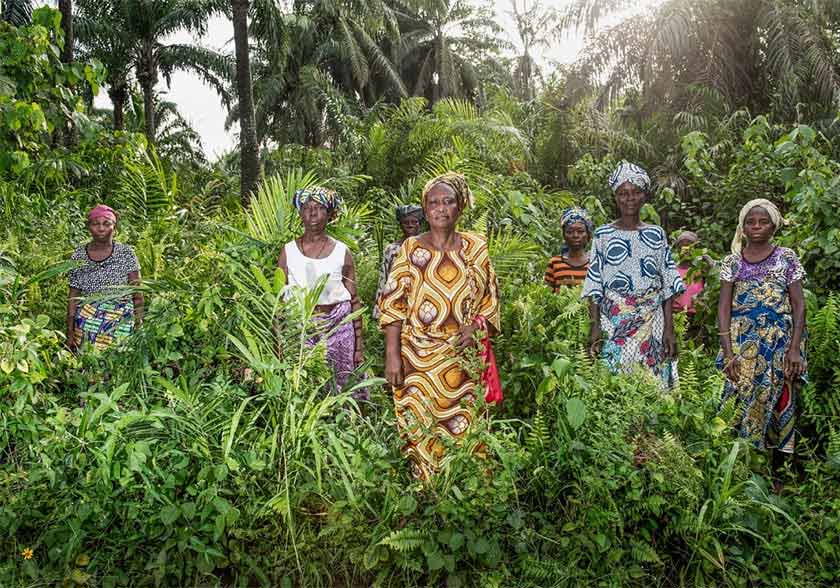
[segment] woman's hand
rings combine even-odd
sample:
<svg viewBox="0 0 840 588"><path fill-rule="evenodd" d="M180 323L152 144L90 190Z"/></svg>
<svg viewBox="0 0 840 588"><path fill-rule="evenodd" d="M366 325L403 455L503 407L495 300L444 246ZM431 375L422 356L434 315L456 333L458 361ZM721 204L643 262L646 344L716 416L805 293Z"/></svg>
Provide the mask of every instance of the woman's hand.
<svg viewBox="0 0 840 588"><path fill-rule="evenodd" d="M673 329L666 329L663 333L663 349L666 359L672 359L677 357L677 351L676 338Z"/></svg>
<svg viewBox="0 0 840 588"><path fill-rule="evenodd" d="M388 351L386 354L384 370L385 379L391 386L396 387L402 386L404 379L403 368L401 355L402 354Z"/></svg>
<svg viewBox="0 0 840 588"><path fill-rule="evenodd" d="M78 349L78 346L73 333L72 332L67 334L66 341L66 346L71 353L76 353Z"/></svg>
<svg viewBox="0 0 840 588"><path fill-rule="evenodd" d="M591 328L590 331L589 336L588 353L591 358L595 358L599 356L601 352L603 341L600 330L599 328Z"/></svg>
<svg viewBox="0 0 840 588"><path fill-rule="evenodd" d="M474 322L469 324L462 326L459 332L459 339L456 345L459 350L463 350L469 347L475 346L475 341L472 335L479 329L479 325Z"/></svg>
<svg viewBox="0 0 840 588"><path fill-rule="evenodd" d="M354 355L354 364L356 368L362 365L364 358L364 350L361 348L356 348Z"/></svg>
<svg viewBox="0 0 840 588"><path fill-rule="evenodd" d="M784 359L784 373L787 378L797 378L806 372L806 362L798 349L792 347L786 352Z"/></svg>
<svg viewBox="0 0 840 588"><path fill-rule="evenodd" d="M738 358L732 355L724 356L724 372L729 380L735 384L739 381L740 373L740 364Z"/></svg>

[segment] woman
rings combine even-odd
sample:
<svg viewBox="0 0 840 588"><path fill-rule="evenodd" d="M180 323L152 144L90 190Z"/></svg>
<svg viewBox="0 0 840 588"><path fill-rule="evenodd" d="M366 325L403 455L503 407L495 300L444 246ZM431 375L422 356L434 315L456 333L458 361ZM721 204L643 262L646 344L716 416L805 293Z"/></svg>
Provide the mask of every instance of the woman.
<svg viewBox="0 0 840 588"><path fill-rule="evenodd" d="M499 303L496 277L489 258L486 241L478 236L455 230L462 211L471 203L471 193L463 175L449 172L428 182L423 190L421 202L430 230L418 236L407 238L400 247L380 302L380 323L386 339L385 378L393 386L398 429L415 478L427 480L439 470L445 459L445 439L461 441L472 423L475 400L475 382L463 368L463 354L474 345L473 335L483 319L492 333L499 332Z"/></svg>
<svg viewBox="0 0 840 588"><path fill-rule="evenodd" d="M326 233L327 224L336 217L342 201L336 192L320 187L297 190L292 202L299 213L304 230L302 236L286 244L280 254L277 265L287 276L287 297L293 288L311 289L324 277L328 277L320 294L316 308L316 319L324 331L331 332L326 343L327 360L333 369L337 391L341 391L348 381L351 374L363 361L363 342L362 323L360 318L338 326L347 316L361 307L356 290L356 278L353 257L345 244L329 237ZM366 391L358 391L353 395L358 399L366 399ZM316 337L311 343L318 342Z"/></svg>
<svg viewBox="0 0 840 588"><path fill-rule="evenodd" d="M673 299L673 312L685 312L689 317L693 317L696 312L694 305L694 300L703 292L705 285L704 281L701 277L696 281L688 281L687 277L691 267L690 260L683 259L685 252L699 243L699 237L693 231L682 231L678 236L674 243L674 248L678 253L680 260L677 270L686 288L685 292ZM712 260L707 259L707 263Z"/></svg>
<svg viewBox="0 0 840 588"><path fill-rule="evenodd" d="M401 245L408 237L412 237L419 234L421 225L423 220L423 211L421 207L416 205L401 205L396 208L396 217L402 231L403 236L401 240L391 243L385 248L380 268L380 273L378 287L376 295L376 303L373 309L373 318L378 319L380 315L378 304L386 285L392 265Z"/></svg>
<svg viewBox="0 0 840 588"><path fill-rule="evenodd" d="M806 364L804 356L805 309L802 283L806 274L793 250L773 245L772 238L783 222L782 215L773 203L763 198L749 201L741 210L731 254L723 260L720 274L721 284L718 314L721 350L717 363L727 376L722 403L733 397L739 409L736 426L740 436L750 439L758 449L774 449L772 462L776 467L784 454L792 454L794 450L795 407L799 388L805 380ZM782 487L777 479L774 484L778 491Z"/></svg>
<svg viewBox="0 0 840 588"><path fill-rule="evenodd" d="M143 294L138 291L131 296L107 297L94 295L107 295L109 290L129 285L136 286L140 285L140 266L132 247L114 241L118 217L117 213L110 207L101 204L94 207L88 214L87 227L92 239L89 243L76 248L70 259L81 262L79 266L70 271L67 319L67 345L74 353L85 343L91 344L98 350L104 350L117 341L126 337L142 323L144 308ZM81 297L93 297L82 302Z"/></svg>
<svg viewBox="0 0 840 588"><path fill-rule="evenodd" d="M560 256L552 256L544 277L545 283L556 292L562 287L577 286L583 283L587 273L589 263L588 248L594 227L588 212L584 208L573 207L564 211L560 221L564 237L564 243Z"/></svg>
<svg viewBox="0 0 840 588"><path fill-rule="evenodd" d="M641 210L650 193L650 178L643 168L623 161L610 177L609 184L616 198L620 218L595 230L589 267L582 294L590 299L590 354L600 353L614 373L631 373L640 365L647 369L665 389L672 387L677 375L672 362L676 355L676 342L673 323L671 298L686 290L674 264L663 228L641 222Z"/></svg>

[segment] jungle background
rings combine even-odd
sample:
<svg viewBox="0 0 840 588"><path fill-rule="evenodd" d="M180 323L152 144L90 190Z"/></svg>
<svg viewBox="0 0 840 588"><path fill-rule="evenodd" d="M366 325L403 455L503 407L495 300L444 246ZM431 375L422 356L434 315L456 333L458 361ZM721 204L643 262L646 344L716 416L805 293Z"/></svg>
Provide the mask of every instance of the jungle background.
<svg viewBox="0 0 840 588"><path fill-rule="evenodd" d="M460 0L61 0L58 11L19 0L2 0L0 15L0 586L760 586L793 587L836 586L840 559L840 232L839 3L813 0L668 0L605 29L597 23L633 3L616 0L575 0L559 11L537 2L512 3L522 52L512 52L485 6ZM347 208L330 230L354 251L363 301L372 303L381 248L399 235L393 205L417 201L425 180L449 168L465 172L477 197L461 226L487 235L502 291L502 332L495 343L507 399L480 421L447 469L426 489L412 482L400 453L391 400L381 384L382 338L366 309L366 362L358 378L373 391L371 403L360 410L347 395L330 396L323 346L306 347L313 296L282 300L283 275L273 269L280 246L300 230L290 195L315 182L341 190ZM695 319L678 318L680 387L666 395L643 378L613 377L583 353L588 318L577 289L552 295L541 283L547 258L560 250L559 211L576 202L604 223L614 212L606 177L620 158L649 168L657 185L644 216L674 234L685 227L699 233L702 246L684 254L708 282ZM802 394L798 461L786 472L782 494L770 493L766 460L729 432L735 406L719 404L723 378L715 368L717 271L707 263L726 254L741 204L760 195L778 202L789 221L776 239L799 252L807 272L809 384ZM148 309L144 326L118 351L74 356L64 349L68 259L73 247L86 239L84 212L100 201L121 211L118 239L136 247ZM198 134L157 85L186 68L213 84L239 130L240 148L212 162L204 156ZM229 55L165 41L174 31L201 31L214 13L231 17L235 51ZM575 64L544 72L532 51L567 29L587 34L587 46ZM93 97L107 91L114 109L94 109ZM484 443L488 458L476 461L470 449Z"/></svg>

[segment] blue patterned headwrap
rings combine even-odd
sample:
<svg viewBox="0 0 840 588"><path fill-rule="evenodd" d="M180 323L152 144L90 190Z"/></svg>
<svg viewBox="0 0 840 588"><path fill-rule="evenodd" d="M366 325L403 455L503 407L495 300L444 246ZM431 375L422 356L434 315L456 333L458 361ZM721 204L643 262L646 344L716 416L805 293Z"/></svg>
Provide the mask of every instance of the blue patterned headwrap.
<svg viewBox="0 0 840 588"><path fill-rule="evenodd" d="M423 211L421 206L413 204L409 204L407 205L400 205L396 207L396 218L397 222L400 222L406 217L413 214L418 214L422 222L424 216Z"/></svg>
<svg viewBox="0 0 840 588"><path fill-rule="evenodd" d="M591 236L594 230L594 225L588 212L586 209L579 207L571 207L564 210L561 219L561 226L564 231L566 226L572 223L579 222L583 223L589 235Z"/></svg>
<svg viewBox="0 0 840 588"><path fill-rule="evenodd" d="M611 175L608 182L611 189L614 194L624 182L629 182L646 192L650 192L651 182L650 175L641 167L623 160Z"/></svg>
<svg viewBox="0 0 840 588"><path fill-rule="evenodd" d="M306 202L313 200L326 208L329 215L332 216L340 210L342 199L335 191L318 186L312 186L312 187L300 189L295 192L293 199L293 206L299 211Z"/></svg>

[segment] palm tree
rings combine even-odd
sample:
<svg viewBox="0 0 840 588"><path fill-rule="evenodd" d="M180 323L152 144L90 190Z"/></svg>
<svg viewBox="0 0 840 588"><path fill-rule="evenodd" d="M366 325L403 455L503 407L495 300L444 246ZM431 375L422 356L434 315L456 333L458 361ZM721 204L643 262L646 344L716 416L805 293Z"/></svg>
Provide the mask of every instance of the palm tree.
<svg viewBox="0 0 840 588"><path fill-rule="evenodd" d="M200 35L206 34L207 18L221 9L218 0L78 0L81 15L86 16L84 40L100 39L107 43L113 42L113 53L124 52L113 60L123 59L126 64L130 63L144 96L145 133L149 142L154 144L156 127L155 114L155 88L161 76L169 85L173 71L184 70L193 72L218 92L225 103L230 103L226 80L232 79L232 66L228 57L211 50L190 44L164 43L164 39L178 32L187 31Z"/></svg>
<svg viewBox="0 0 840 588"><path fill-rule="evenodd" d="M419 0L414 7L399 12L401 31L401 57L404 79L413 81L413 95L426 97L432 104L445 97L457 97L474 98L480 83L475 71L474 64L487 54L497 54L504 45L496 36L501 30L487 10L475 7L466 0Z"/></svg>
<svg viewBox="0 0 840 588"><path fill-rule="evenodd" d="M585 51L579 65L593 79L604 79L601 89L605 100L615 100L623 95L624 89L635 86L642 92L641 108L649 111L697 111L699 101L709 100L709 92L696 93L697 86L706 86L730 111L742 108L755 112L773 112L785 118L796 118L801 104L817 111L832 110L840 86L833 40L840 18L840 7L836 2L785 0L666 0L648 13L638 14L597 33ZM577 0L567 10L562 21L564 26L593 33L604 14L632 5L628 0Z"/></svg>
<svg viewBox="0 0 840 588"><path fill-rule="evenodd" d="M399 32L393 0L350 0L339 2L332 0L300 0L293 3L291 12L283 12L275 2L254 2L251 26L255 115L258 139L269 136L278 141L317 145L332 143L351 132L352 120L359 110L382 99L394 100L408 94L389 51L395 51ZM238 104L230 113L238 116Z"/></svg>
<svg viewBox="0 0 840 588"><path fill-rule="evenodd" d="M249 0L231 0L236 62L236 79L238 96L240 131L240 157L241 171L240 194L243 205L247 206L251 195L257 187L259 179L259 145L257 140L249 54L248 27Z"/></svg>
<svg viewBox="0 0 840 588"><path fill-rule="evenodd" d="M536 92L533 78L541 76L540 69L531 53L534 49L547 47L550 43L550 37L556 33L555 28L557 17L556 11L545 9L538 0L531 2L527 0L517 0L510 0L519 43L522 48L522 52L516 59L516 65L514 69L514 85L520 99L528 101L534 99Z"/></svg>
<svg viewBox="0 0 840 588"><path fill-rule="evenodd" d="M3 0L0 4L1 9L0 12L0 19L15 26L24 26L31 22L33 0Z"/></svg>

